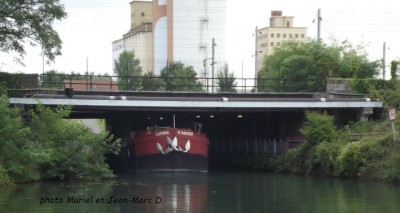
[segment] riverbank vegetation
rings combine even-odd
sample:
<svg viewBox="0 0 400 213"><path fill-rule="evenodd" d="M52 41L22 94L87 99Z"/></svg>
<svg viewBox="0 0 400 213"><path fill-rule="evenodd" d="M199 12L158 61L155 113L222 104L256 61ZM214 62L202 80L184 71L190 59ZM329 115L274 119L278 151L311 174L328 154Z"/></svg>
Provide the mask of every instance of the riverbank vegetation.
<svg viewBox="0 0 400 213"><path fill-rule="evenodd" d="M279 172L285 172L297 174L313 174L340 177L351 177L364 178L389 181L394 182L400 182L400 147L397 143L393 143L388 121L374 122L365 121L351 124L340 130L333 129L333 117L315 112L308 112L306 116L307 120L302 132L307 139L302 145L295 149L290 150L287 154L280 156L275 163L275 169ZM332 129L329 131L325 130Z"/></svg>
<svg viewBox="0 0 400 213"><path fill-rule="evenodd" d="M306 138L306 141L296 148L290 149L286 154L273 158L269 155L258 155L232 156L228 159L224 159L224 163L228 162L236 168L249 169L261 171L272 171L281 173L285 173L307 175L317 175L347 178L361 178L400 183L400 143L399 134L397 134L397 141L393 142L390 122L387 115L387 110L390 108L400 109L400 81L395 78L387 80L367 78L365 79L345 79L350 83L352 93L367 94L372 99L377 99L383 101L384 107L383 112L378 112L370 116L371 120L364 120L356 122L352 122L340 127L336 127L334 117L320 111L312 111L306 112L306 121L301 130L302 135ZM400 121L398 118L395 122L396 132L400 132Z"/></svg>
<svg viewBox="0 0 400 213"><path fill-rule="evenodd" d="M68 116L70 112L69 107L60 107L53 109L39 105L35 109L28 112L23 112L16 108L9 108L5 89L1 89L0 94L0 185L7 185L15 183L27 182L42 179L85 179L106 178L113 177L113 173L105 162L104 154L109 153L117 154L119 151L119 141L106 133L95 134L86 127L78 123L66 122L63 118Z"/></svg>

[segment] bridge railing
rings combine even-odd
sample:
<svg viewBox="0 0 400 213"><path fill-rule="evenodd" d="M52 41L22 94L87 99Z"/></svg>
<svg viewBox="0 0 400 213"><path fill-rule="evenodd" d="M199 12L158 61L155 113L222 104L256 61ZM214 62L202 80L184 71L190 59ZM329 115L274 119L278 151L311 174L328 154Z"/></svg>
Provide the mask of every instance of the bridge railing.
<svg viewBox="0 0 400 213"><path fill-rule="evenodd" d="M225 78L216 78L172 77L146 76L106 76L86 75L52 74L41 74L39 82L41 88L54 88L58 89L71 88L75 90L94 91L162 91L168 92L173 91L186 91L214 93L221 92L243 93L262 92L318 92L325 89L325 82L315 78L292 79L282 78L237 78L233 79Z"/></svg>

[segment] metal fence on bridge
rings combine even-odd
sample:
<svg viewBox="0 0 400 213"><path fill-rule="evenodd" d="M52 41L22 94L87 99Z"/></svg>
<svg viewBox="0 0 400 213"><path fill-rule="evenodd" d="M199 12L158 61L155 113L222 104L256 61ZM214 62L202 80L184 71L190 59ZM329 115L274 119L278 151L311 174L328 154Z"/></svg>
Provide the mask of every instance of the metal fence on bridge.
<svg viewBox="0 0 400 213"><path fill-rule="evenodd" d="M286 79L288 78L236 78L232 79L224 78L217 78L171 77L147 76L111 76L60 74L41 74L38 87L46 89L47 88L59 89L70 88L75 90L94 91L163 91L167 92L172 91L215 92L233 92L240 93L263 92L319 92L325 89L326 82L318 78Z"/></svg>

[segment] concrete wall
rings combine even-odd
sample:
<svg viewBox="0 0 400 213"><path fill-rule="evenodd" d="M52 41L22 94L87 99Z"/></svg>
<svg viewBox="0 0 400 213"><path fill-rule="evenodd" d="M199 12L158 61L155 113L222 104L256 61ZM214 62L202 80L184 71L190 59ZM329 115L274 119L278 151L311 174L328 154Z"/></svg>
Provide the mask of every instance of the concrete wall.
<svg viewBox="0 0 400 213"><path fill-rule="evenodd" d="M143 24L143 23L147 23L152 22L153 14L152 6L152 2L144 1L133 1L130 3L131 7L131 29L133 29Z"/></svg>

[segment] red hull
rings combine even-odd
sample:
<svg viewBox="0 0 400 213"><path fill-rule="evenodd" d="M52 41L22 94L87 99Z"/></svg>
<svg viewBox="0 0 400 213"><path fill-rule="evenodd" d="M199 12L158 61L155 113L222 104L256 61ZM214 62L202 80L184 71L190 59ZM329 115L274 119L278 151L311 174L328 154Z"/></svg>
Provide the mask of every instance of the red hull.
<svg viewBox="0 0 400 213"><path fill-rule="evenodd" d="M208 147L209 141L207 137L191 130L183 129L168 128L145 133L137 133L133 135L128 146L133 148L135 170L140 171L197 171L208 172Z"/></svg>

